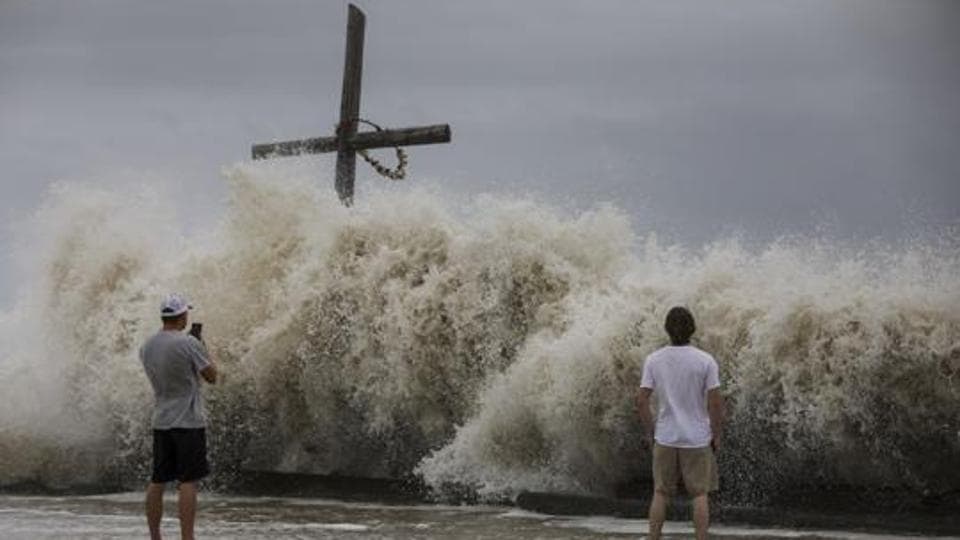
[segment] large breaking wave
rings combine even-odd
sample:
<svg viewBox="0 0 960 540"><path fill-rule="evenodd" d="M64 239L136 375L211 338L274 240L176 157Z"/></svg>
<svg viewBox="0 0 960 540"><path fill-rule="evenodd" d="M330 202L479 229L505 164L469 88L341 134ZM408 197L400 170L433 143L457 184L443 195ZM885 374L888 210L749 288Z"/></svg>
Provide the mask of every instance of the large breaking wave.
<svg viewBox="0 0 960 540"><path fill-rule="evenodd" d="M67 183L53 189L36 215L20 258L31 272L15 306L0 317L0 485L28 481L51 485L137 481L147 471L151 396L136 355L139 344L157 328L157 300L170 289L187 292L225 374L224 384L207 389L212 455L222 482L249 468L372 476L418 475L432 487L459 486L496 498L526 489L608 493L621 483L648 476L649 463L632 403L642 358L665 342L661 319L672 304L686 304L698 317L698 344L716 355L730 406L730 428L721 462L725 485L746 500L799 482L939 490L960 484L960 252L952 238L903 246L842 246L827 240L785 239L757 249L726 238L696 251L658 242L651 231L633 231L626 214L610 206L575 214L534 202L493 196L457 206L424 191L373 193L350 211L306 180L248 166L228 170L230 201L218 228L186 238L177 225L175 202L150 189L109 190Z"/></svg>

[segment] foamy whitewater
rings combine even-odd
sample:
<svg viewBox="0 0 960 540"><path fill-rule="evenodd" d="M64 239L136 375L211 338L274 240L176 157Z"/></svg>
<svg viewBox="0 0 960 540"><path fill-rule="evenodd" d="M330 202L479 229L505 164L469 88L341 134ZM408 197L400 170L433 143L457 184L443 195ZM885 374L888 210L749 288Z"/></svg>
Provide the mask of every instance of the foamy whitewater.
<svg viewBox="0 0 960 540"><path fill-rule="evenodd" d="M649 477L649 454L643 445L633 403L642 358L666 342L661 320L672 305L687 304L698 318L697 344L715 354L729 401L729 430L721 462L726 490L752 501L794 484L896 486L936 493L960 484L960 252L953 241L853 248L815 239L782 240L759 249L722 239L698 251L657 242L654 231L634 231L623 211L607 206L576 214L504 195L456 205L423 190L373 192L349 211L314 181L244 164L227 170L230 203L215 230L185 238L177 221L177 200L148 187L122 190L59 183L35 215L19 258L30 270L15 306L0 317L0 485L29 481L48 485L138 483L148 472L151 394L137 357L138 345L158 328L158 301L168 290L182 291L192 299L211 349L226 373L222 384L207 388L212 460L224 485L247 468L385 477L415 474L438 490L466 488L493 499L527 489L606 494L625 481Z"/></svg>

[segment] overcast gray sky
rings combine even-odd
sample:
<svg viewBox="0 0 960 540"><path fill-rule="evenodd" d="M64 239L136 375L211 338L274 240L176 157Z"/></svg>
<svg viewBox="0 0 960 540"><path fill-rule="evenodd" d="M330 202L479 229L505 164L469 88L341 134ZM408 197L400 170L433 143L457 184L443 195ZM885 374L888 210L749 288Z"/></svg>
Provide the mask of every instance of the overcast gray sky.
<svg viewBox="0 0 960 540"><path fill-rule="evenodd" d="M960 221L960 1L874 0L485 1L478 2L359 0L368 16L362 115L393 127L445 122L453 127L453 144L412 149L413 181L440 183L453 193L523 192L568 206L613 201L632 214L641 232L651 229L695 245L732 230L762 239L825 227L840 238L899 237L921 230L944 230ZM31 213L51 180L118 178L130 171L149 174L195 194L197 207L216 209L225 194L219 167L248 157L250 143L327 134L337 119L347 2L283 0L46 1L0 0L0 208L7 224ZM6 226L1 235L0 305L11 298L9 240L25 233ZM313 163L326 182L331 174L328 160ZM361 163L360 196L369 170Z"/></svg>

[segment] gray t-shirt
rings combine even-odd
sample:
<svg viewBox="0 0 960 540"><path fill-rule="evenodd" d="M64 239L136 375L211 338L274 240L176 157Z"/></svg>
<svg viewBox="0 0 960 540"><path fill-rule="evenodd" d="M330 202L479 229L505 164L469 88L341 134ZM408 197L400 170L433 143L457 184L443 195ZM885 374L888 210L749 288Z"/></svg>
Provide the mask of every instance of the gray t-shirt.
<svg viewBox="0 0 960 540"><path fill-rule="evenodd" d="M167 331L161 330L147 341L140 349L140 358L154 391L155 401L153 420L153 429L163 430L174 428L203 428L206 424L202 398L200 392L200 371L211 365L204 344L192 336L176 331Z"/></svg>

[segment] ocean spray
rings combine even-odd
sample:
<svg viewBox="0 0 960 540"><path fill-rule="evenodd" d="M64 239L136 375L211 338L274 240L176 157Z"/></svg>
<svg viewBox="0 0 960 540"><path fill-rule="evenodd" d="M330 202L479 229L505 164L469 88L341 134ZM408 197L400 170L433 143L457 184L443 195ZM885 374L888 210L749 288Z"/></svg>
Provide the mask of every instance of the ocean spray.
<svg viewBox="0 0 960 540"><path fill-rule="evenodd" d="M729 405L729 435L720 461L726 485L746 501L800 482L943 491L960 479L960 361L960 251L950 239L895 248L880 244L849 248L823 239L787 238L756 249L725 238L696 251L658 242L653 231L634 231L626 214L610 205L575 214L527 200L490 196L456 207L432 192L373 191L348 212L329 191L267 168L244 165L228 169L229 202L214 230L186 239L175 225L175 199L152 189L106 190L90 185L62 184L52 190L37 214L24 260L30 271L16 304L0 321L0 485L32 480L50 486L140 480L148 469L150 393L137 359L138 345L158 327L157 303L164 292L177 289L190 295L225 377L222 384L207 388L212 459L223 483L244 467L393 478L414 473L439 490L455 484L496 499L527 488L608 494L620 483L648 476L649 463L632 403L643 357L666 342L661 321L672 304L688 305L699 321L696 343L716 355Z"/></svg>

